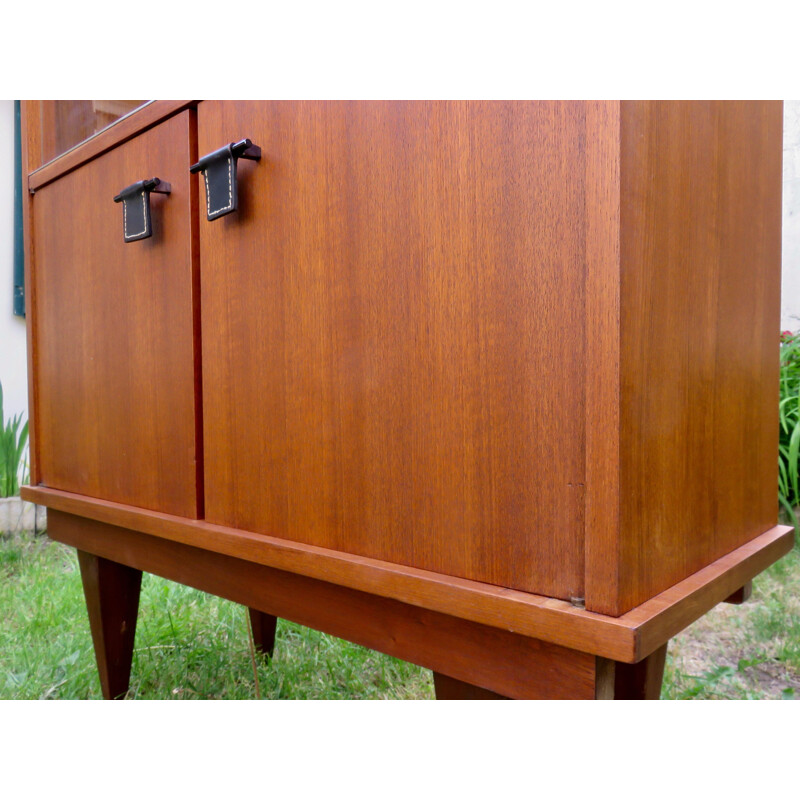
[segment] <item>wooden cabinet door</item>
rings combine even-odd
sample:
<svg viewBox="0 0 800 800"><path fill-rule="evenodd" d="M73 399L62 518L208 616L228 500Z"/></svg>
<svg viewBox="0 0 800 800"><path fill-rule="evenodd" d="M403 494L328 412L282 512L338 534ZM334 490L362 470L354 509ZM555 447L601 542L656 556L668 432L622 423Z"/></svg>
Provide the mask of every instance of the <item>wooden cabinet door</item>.
<svg viewBox="0 0 800 800"><path fill-rule="evenodd" d="M46 486L188 517L198 516L196 412L192 248L192 192L196 192L189 178L192 115L185 111L36 191L32 204L35 404L40 480ZM112 200L128 184L156 176L171 184L171 195L151 195L154 234L151 239L123 243L123 207Z"/></svg>
<svg viewBox="0 0 800 800"><path fill-rule="evenodd" d="M239 161L239 212L200 225L206 517L209 521L443 573L560 597L583 594L584 380L584 109L578 103L203 102L198 109L198 147L201 155L248 136L263 149L261 162Z"/></svg>

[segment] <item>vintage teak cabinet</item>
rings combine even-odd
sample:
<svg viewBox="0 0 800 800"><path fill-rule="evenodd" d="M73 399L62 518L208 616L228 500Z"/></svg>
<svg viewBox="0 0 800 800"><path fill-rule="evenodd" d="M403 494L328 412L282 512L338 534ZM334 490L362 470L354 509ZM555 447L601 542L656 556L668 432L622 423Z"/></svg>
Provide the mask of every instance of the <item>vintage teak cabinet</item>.
<svg viewBox="0 0 800 800"><path fill-rule="evenodd" d="M742 600L751 578L791 548L792 531L776 525L782 106L779 102L155 102L35 102L24 103L28 198L26 215L32 477L24 498L48 506L50 536L77 548L104 696L124 695L129 681L141 571L149 571L249 606L256 643L271 651L277 617L281 616L433 669L438 697L593 698L658 697L668 639L723 599Z"/></svg>

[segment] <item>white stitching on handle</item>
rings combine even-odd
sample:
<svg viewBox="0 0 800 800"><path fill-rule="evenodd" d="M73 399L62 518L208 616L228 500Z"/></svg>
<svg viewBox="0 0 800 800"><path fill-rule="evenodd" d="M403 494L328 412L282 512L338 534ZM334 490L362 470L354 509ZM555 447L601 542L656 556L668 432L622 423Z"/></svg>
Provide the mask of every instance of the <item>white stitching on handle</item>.
<svg viewBox="0 0 800 800"><path fill-rule="evenodd" d="M124 233L124 238L127 240L132 239L145 233L147 229L147 218L146 197L146 193L144 190L142 193L143 217L143 222L144 226L141 232L129 236L127 230L127 200L123 200Z"/></svg>
<svg viewBox="0 0 800 800"><path fill-rule="evenodd" d="M229 196L229 201L228 205L219 208L213 211L210 210L210 199L208 177L208 173L207 169L203 169L203 173L206 186L207 204L207 216L210 217L231 208L233 204L232 189L232 165L233 157L231 154L228 158L228 174Z"/></svg>

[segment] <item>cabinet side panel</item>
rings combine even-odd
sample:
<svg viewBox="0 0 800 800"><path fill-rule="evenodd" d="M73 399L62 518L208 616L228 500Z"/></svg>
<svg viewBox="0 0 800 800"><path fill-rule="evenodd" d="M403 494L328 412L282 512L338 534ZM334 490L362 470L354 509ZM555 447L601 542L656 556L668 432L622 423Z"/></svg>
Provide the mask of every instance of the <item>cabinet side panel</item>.
<svg viewBox="0 0 800 800"><path fill-rule="evenodd" d="M620 566L619 537L619 331L620 315L619 292L620 154L620 102L589 102L586 107L587 143L586 173L587 211L586 261L587 265L586 301L586 337L592 356L586 361L586 608L592 612L615 607L619 589Z"/></svg>
<svg viewBox="0 0 800 800"><path fill-rule="evenodd" d="M621 105L621 584L617 608L596 609L620 614L774 526L777 517L778 357L781 227L782 103L776 102L633 102Z"/></svg>
<svg viewBox="0 0 800 800"><path fill-rule="evenodd" d="M203 103L198 107L200 154L247 135L263 149L260 164L240 162L240 211L217 221L201 223L206 514L209 521L453 575L561 597L583 593L584 375L584 108L578 103Z"/></svg>

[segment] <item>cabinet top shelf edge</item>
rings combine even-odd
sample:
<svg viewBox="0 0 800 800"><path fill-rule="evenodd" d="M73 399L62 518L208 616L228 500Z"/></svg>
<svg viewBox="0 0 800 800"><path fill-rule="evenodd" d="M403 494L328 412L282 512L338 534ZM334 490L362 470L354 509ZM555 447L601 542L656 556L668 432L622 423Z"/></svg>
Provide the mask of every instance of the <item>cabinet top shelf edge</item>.
<svg viewBox="0 0 800 800"><path fill-rule="evenodd" d="M139 134L169 117L187 108L196 107L198 100L156 100L149 102L117 120L105 128L54 159L42 165L28 174L28 188L32 193L47 184ZM39 125L38 121L29 119L27 125Z"/></svg>

